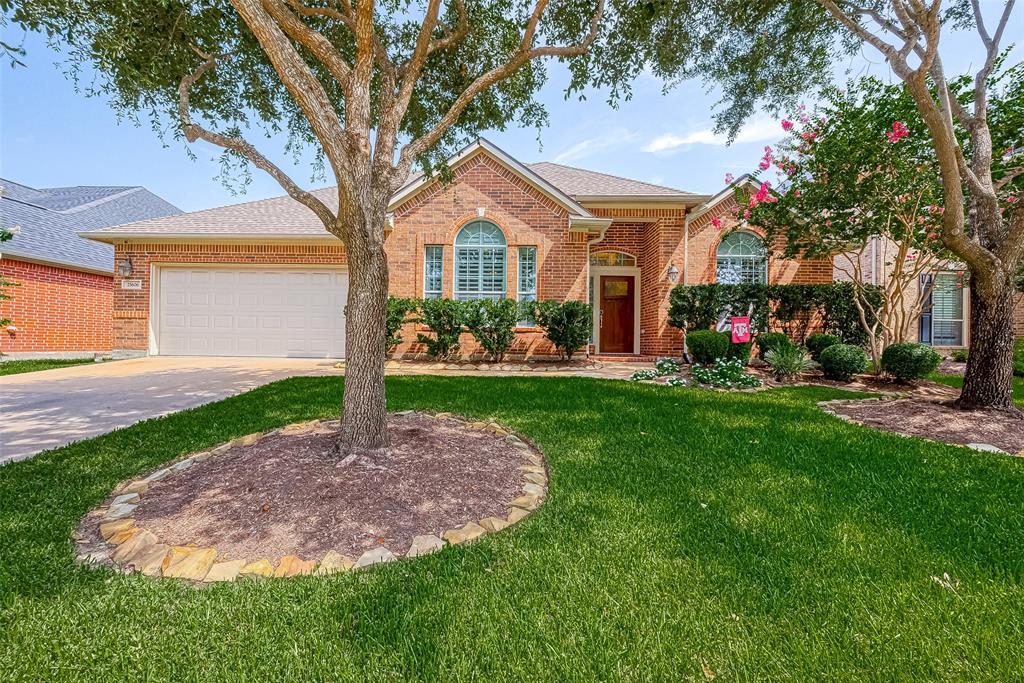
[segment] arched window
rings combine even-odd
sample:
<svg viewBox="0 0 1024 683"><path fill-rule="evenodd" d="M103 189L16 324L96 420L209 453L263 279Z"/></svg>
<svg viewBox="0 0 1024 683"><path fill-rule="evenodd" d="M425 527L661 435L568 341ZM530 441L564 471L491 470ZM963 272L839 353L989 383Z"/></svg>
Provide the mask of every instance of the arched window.
<svg viewBox="0 0 1024 683"><path fill-rule="evenodd" d="M717 283L724 284L757 283L767 284L767 251L763 241L756 235L750 232L738 231L729 234L723 238L717 249L716 270Z"/></svg>
<svg viewBox="0 0 1024 683"><path fill-rule="evenodd" d="M590 255L590 266L615 266L636 267L636 258L626 253L614 251L602 251L600 252L595 252Z"/></svg>
<svg viewBox="0 0 1024 683"><path fill-rule="evenodd" d="M506 242L502 231L493 223L483 220L477 220L468 224L460 230L455 239L455 263L454 292L455 298L460 300L501 299L505 297L506 287Z"/></svg>

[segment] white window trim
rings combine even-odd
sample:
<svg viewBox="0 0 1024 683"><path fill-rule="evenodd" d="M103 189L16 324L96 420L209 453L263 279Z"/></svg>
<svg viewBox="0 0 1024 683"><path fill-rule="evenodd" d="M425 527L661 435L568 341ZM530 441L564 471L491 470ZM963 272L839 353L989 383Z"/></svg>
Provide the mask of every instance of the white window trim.
<svg viewBox="0 0 1024 683"><path fill-rule="evenodd" d="M437 292L437 298L443 298L444 259L444 246L440 244L423 244L423 262L424 266L423 279L423 298L429 298L428 293ZM440 289L436 290L427 290L427 255L428 249L437 248L441 250L441 272Z"/></svg>
<svg viewBox="0 0 1024 683"><path fill-rule="evenodd" d="M936 322L957 322L957 319L937 319L935 314L934 301L935 284L939 276L944 275L950 275L957 277L956 271L938 271L933 274L932 287L930 298L933 302L930 312L931 338L931 346L939 348L966 348L969 343L968 337L969 333L968 321L969 293L969 287L966 285L960 289L961 295L961 318L959 319L961 331L961 345L957 346L947 346L936 344Z"/></svg>
<svg viewBox="0 0 1024 683"><path fill-rule="evenodd" d="M509 246L503 230L494 222L484 218L471 221L462 226L455 234L453 241L452 296L453 300L468 300L459 298L458 279L458 266L460 249L481 251L481 279L483 270L482 253L484 249L501 249L503 254L503 269L502 290L498 292L473 292L481 298L491 299L491 295L498 294L500 299L508 298L509 254ZM458 245L458 235L470 225L479 221L487 222L494 225L500 232L504 241L503 245ZM518 278L518 271L515 276Z"/></svg>

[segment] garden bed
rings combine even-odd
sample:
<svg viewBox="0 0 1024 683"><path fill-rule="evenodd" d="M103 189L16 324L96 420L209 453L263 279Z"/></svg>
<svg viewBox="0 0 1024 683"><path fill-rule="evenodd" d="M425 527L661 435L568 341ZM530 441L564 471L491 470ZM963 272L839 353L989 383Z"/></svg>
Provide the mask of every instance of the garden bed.
<svg viewBox="0 0 1024 683"><path fill-rule="evenodd" d="M891 400L826 401L822 406L827 412L876 429L948 443L982 448L987 445L1011 454L1024 455L1024 413L993 410L964 411L955 408L948 402L907 398Z"/></svg>
<svg viewBox="0 0 1024 683"><path fill-rule="evenodd" d="M506 527L537 507L546 492L547 475L538 451L496 424L464 421L450 416L410 412L389 416L391 444L383 458L361 458L344 464L335 451L337 420L296 424L267 434L255 434L189 457L118 488L116 497L87 518L77 536L84 541L80 554L91 559L108 559L125 570L196 580L233 580L238 574L288 575L312 572L318 565L337 570L423 554ZM192 563L176 571L176 563L187 563Z"/></svg>
<svg viewBox="0 0 1024 683"><path fill-rule="evenodd" d="M465 371L536 372L562 371L588 369L597 369L603 367L602 362L583 357L571 361L555 359L506 360L499 363L483 359L455 360L441 361L429 358L399 359L389 359L385 364L385 369L394 371L451 370Z"/></svg>

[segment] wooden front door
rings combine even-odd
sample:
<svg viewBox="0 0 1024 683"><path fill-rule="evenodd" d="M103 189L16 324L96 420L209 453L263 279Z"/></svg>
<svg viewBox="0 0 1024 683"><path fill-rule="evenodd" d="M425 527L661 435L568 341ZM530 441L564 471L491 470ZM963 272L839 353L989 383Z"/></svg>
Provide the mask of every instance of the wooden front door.
<svg viewBox="0 0 1024 683"><path fill-rule="evenodd" d="M635 331L635 275L609 275L600 277L600 326L599 349L601 353L634 353Z"/></svg>

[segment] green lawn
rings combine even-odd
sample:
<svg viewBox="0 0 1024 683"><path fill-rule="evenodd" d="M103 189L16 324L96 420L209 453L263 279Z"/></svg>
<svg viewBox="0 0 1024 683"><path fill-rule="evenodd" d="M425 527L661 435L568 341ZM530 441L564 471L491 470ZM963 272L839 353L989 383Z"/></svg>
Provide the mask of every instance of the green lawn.
<svg viewBox="0 0 1024 683"><path fill-rule="evenodd" d="M961 375L947 375L936 373L932 373L929 377L930 380L958 388L962 388L964 379ZM1020 377L1014 376L1012 380L1013 384L1013 392L1014 402L1018 404L1024 405L1024 378Z"/></svg>
<svg viewBox="0 0 1024 683"><path fill-rule="evenodd" d="M17 360L6 361L0 362L0 376L40 371L71 366L95 362L92 358L86 358L82 359L51 359Z"/></svg>
<svg viewBox="0 0 1024 683"><path fill-rule="evenodd" d="M352 574L243 582L202 588L76 567L68 538L78 518L103 498L115 483L180 455L258 430L334 414L342 396L337 378L294 378L200 408L140 424L0 469L0 670L5 680L347 681L354 680L530 681L635 680L1020 680L1024 654L1024 460L869 431L822 414L814 402L850 395L833 389L802 387L759 393L728 394L578 378L489 378L395 377L388 380L390 405L494 418L531 437L545 450L551 466L550 498L538 512L517 526L468 546Z"/></svg>

